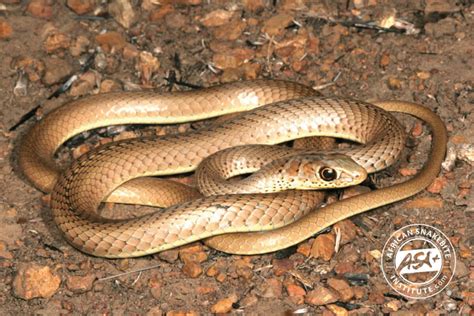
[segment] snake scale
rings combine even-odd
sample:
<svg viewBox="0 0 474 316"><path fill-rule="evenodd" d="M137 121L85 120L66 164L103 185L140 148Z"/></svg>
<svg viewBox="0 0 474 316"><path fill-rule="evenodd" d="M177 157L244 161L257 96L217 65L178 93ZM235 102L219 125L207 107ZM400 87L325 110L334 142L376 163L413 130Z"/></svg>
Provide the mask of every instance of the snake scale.
<svg viewBox="0 0 474 316"><path fill-rule="evenodd" d="M125 92L97 95L77 100L53 111L31 129L20 143L18 163L22 172L33 185L45 192L52 192L51 206L54 220L68 241L77 248L92 255L108 257L132 257L153 253L205 238L212 247L229 253L250 254L270 252L296 244L337 221L368 210L404 199L419 192L429 185L438 174L446 151L447 133L443 122L429 109L413 103L394 101L378 102L374 105L359 101L316 97L312 89L295 83L272 80L258 80L226 84L196 91L162 94L147 92ZM405 182L337 202L316 210L322 199L322 191L306 190L292 190L275 193L226 194L195 199L140 218L117 221L106 221L97 214L101 201L118 201L127 190L143 191L143 199L156 199L156 193L146 193L151 180L145 176L168 175L196 170L201 161L210 155L222 160L230 147L254 144L276 144L303 137L324 136L344 138L365 145L352 147L340 152L370 173L384 169L396 160L404 145L405 136L403 127L389 112L407 113L426 122L432 130L432 148L428 162L416 176ZM54 163L54 155L59 146L75 134L98 127L121 124L169 124L193 121L241 111L247 111L219 124L182 134L119 141L104 145L83 155L63 172ZM154 205L145 201L139 203Z"/></svg>

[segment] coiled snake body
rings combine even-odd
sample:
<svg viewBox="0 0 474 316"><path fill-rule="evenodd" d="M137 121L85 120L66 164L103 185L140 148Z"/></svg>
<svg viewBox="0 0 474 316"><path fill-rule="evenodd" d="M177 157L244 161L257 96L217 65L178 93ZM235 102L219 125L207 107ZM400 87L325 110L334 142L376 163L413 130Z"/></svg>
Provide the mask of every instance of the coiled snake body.
<svg viewBox="0 0 474 316"><path fill-rule="evenodd" d="M445 154L447 137L444 124L432 111L413 103L393 101L379 102L375 105L357 101L315 97L312 90L301 85L282 81L260 80L228 84L197 91L162 95L150 93L118 93L99 95L75 101L54 111L33 127L21 143L19 150L19 165L24 174L35 186L44 191L52 191L51 207L55 221L69 242L84 252L104 257L128 257L144 255L178 246L196 240L211 237L206 241L211 246L230 253L249 254L269 252L284 248L306 239L320 230L340 220L365 211L406 198L419 192L429 185L439 172ZM370 173L383 169L395 161L404 145L404 129L388 111L407 113L423 120L430 126L433 134L433 144L429 161L415 177L406 182L334 203L313 212L321 199L321 191L286 191L278 193L264 193L220 195L202 198L174 206L153 214L125 221L104 221L96 213L102 200L117 201L123 193L137 185L146 188L149 180L133 180L139 177L171 174L193 171L205 157L230 147L248 144L276 144L301 137L316 136L340 137L364 144L341 152ZM183 134L128 140L107 144L80 157L59 177L59 170L51 160L57 148L72 135L101 126L129 123L175 123L202 119L239 111L247 111L221 124ZM222 160L235 149L229 149L215 159ZM257 231L274 229L262 234ZM220 234L246 232L245 234ZM155 204L144 200L143 204ZM198 173L198 178L207 179Z"/></svg>

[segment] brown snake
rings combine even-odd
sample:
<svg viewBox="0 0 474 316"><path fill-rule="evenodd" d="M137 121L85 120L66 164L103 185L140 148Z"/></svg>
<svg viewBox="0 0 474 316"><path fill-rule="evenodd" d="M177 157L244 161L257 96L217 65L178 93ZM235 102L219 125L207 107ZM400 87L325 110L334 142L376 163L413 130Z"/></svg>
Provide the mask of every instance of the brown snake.
<svg viewBox="0 0 474 316"><path fill-rule="evenodd" d="M340 220L376 207L402 200L419 192L429 185L439 172L445 154L447 138L445 126L433 112L414 103L392 101L378 102L376 106L362 102L337 99L314 97L312 89L290 82L262 80L229 84L198 91L161 95L147 92L104 94L75 101L50 113L28 133L19 148L19 166L29 180L44 192L53 189L51 205L55 221L69 242L83 251L97 256L114 257L133 257L160 251L201 239L211 237L207 242L213 247L230 253L251 254L269 252L287 247L308 238L324 228ZM425 121L432 128L433 142L430 160L416 176L406 182L340 201L312 212L322 197L320 191L289 191L265 194L237 194L206 197L181 204L153 214L130 220L104 222L95 214L100 204L105 198L113 200L115 194L139 177L155 175L166 175L194 170L205 157L229 147L246 144L275 144L301 137L326 136L345 138L366 145L349 149L343 152L370 173L383 169L396 160L404 145L404 130L395 118L384 110L410 114ZM161 137L129 140L111 143L85 154L72 164L58 180L59 172L52 159L57 148L66 140L77 133L101 126L130 123L174 123L197 120L243 110L250 110L222 124L188 133ZM267 230L282 227L265 233L221 234L225 233ZM282 101L260 108L256 107L277 101ZM294 218L307 214L294 223Z"/></svg>

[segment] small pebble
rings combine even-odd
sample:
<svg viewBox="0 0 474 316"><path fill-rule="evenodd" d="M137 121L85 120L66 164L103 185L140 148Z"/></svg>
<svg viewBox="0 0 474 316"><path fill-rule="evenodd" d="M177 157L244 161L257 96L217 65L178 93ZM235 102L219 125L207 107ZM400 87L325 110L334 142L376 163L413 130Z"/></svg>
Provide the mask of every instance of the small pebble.
<svg viewBox="0 0 474 316"><path fill-rule="evenodd" d="M375 290L372 290L368 297L367 303L372 304L376 304L380 305L384 303L385 302L385 298L383 294Z"/></svg>
<svg viewBox="0 0 474 316"><path fill-rule="evenodd" d="M217 292L217 288L211 285L207 286L208 285L204 286L200 286L196 288L196 292L202 295L213 293Z"/></svg>
<svg viewBox="0 0 474 316"><path fill-rule="evenodd" d="M307 257L311 254L312 243L308 242L304 242L299 245L298 245L297 249L297 253L299 253Z"/></svg>
<svg viewBox="0 0 474 316"><path fill-rule="evenodd" d="M127 43L125 39L120 33L111 31L112 32L108 32L100 34L95 37L96 42L98 43L105 52L109 52L113 50L118 51L123 49Z"/></svg>
<svg viewBox="0 0 474 316"><path fill-rule="evenodd" d="M223 40L233 41L237 40L245 29L247 24L243 21L239 20L234 20L224 25L214 28L213 32L216 39Z"/></svg>
<svg viewBox="0 0 474 316"><path fill-rule="evenodd" d="M264 298L280 298L282 295L283 286L281 281L275 278L270 278L263 281L258 288L259 292L259 296L263 297Z"/></svg>
<svg viewBox="0 0 474 316"><path fill-rule="evenodd" d="M460 11L460 7L458 7L457 2L453 0L442 0L444 1L436 0L426 0L425 2L424 13L427 15L434 13L452 13Z"/></svg>
<svg viewBox="0 0 474 316"><path fill-rule="evenodd" d="M339 262L335 264L334 270L337 274L342 275L346 273L352 273L355 271L354 264L355 263L344 261L343 262Z"/></svg>
<svg viewBox="0 0 474 316"><path fill-rule="evenodd" d="M384 304L384 308L385 307L391 312L395 312L399 310L401 308L402 304L400 301L396 300L392 300Z"/></svg>
<svg viewBox="0 0 474 316"><path fill-rule="evenodd" d="M165 24L171 29L180 29L187 24L187 19L185 15L184 15L179 12L174 11L172 12L171 12L165 16Z"/></svg>
<svg viewBox="0 0 474 316"><path fill-rule="evenodd" d="M157 254L158 258L169 263L173 263L178 259L179 255L179 250L177 249L172 249L164 251L163 251Z"/></svg>
<svg viewBox="0 0 474 316"><path fill-rule="evenodd" d="M254 12L259 11L264 9L267 4L265 0L243 0L241 1L243 5L245 10L249 10L247 11Z"/></svg>
<svg viewBox="0 0 474 316"><path fill-rule="evenodd" d="M220 26L225 24L228 23L233 16L234 12L221 9L217 9L217 10L212 11L204 16L200 21L203 25L207 27L211 27Z"/></svg>
<svg viewBox="0 0 474 316"><path fill-rule="evenodd" d="M174 11L174 7L172 5L168 4L164 4L157 8L157 9L152 11L149 16L149 20L152 22L156 22L161 20L168 14Z"/></svg>
<svg viewBox="0 0 474 316"><path fill-rule="evenodd" d="M285 14L278 14L265 21L263 27L262 26L262 31L266 33L270 36L274 36L278 35L293 21L293 17L291 15Z"/></svg>
<svg viewBox="0 0 474 316"><path fill-rule="evenodd" d="M280 276L293 269L295 265L294 261L290 259L286 258L284 259L275 259L272 261L273 269L275 276Z"/></svg>
<svg viewBox="0 0 474 316"><path fill-rule="evenodd" d="M234 294L226 298L220 300L215 304L212 306L211 311L213 313L227 313L231 311L232 310L232 306L238 299L237 295Z"/></svg>
<svg viewBox="0 0 474 316"><path fill-rule="evenodd" d="M89 13L94 9L95 5L96 4L94 0L67 0L66 5L73 11L77 14L79 15L83 15L87 13Z"/></svg>
<svg viewBox="0 0 474 316"><path fill-rule="evenodd" d="M160 62L157 57L153 56L150 52L143 51L139 53L139 58L136 67L140 74L142 84L145 86L151 86L151 78L160 67Z"/></svg>
<svg viewBox="0 0 474 316"><path fill-rule="evenodd" d="M430 185L427 189L428 192L437 194L441 192L441 191L448 183L447 179L445 177L441 176L440 176L436 178L435 179Z"/></svg>
<svg viewBox="0 0 474 316"><path fill-rule="evenodd" d="M70 37L64 33L57 31L53 32L51 32L47 37L43 44L44 47L46 52L50 54L59 50L69 48L71 41Z"/></svg>
<svg viewBox="0 0 474 316"><path fill-rule="evenodd" d="M404 208L409 209L421 208L434 209L439 209L443 208L444 204L443 200L439 198L431 197L418 197L420 198L415 198L414 200L407 202L403 205Z"/></svg>
<svg viewBox="0 0 474 316"><path fill-rule="evenodd" d="M238 259L233 262L231 269L235 270L235 273L237 277L241 277L247 280L250 280L253 276L253 264L251 264L248 260L244 259Z"/></svg>
<svg viewBox="0 0 474 316"><path fill-rule="evenodd" d="M222 273L224 272L219 272L215 277L215 278L218 282L223 283L227 278L226 274Z"/></svg>
<svg viewBox="0 0 474 316"><path fill-rule="evenodd" d="M207 270L206 273L207 276L213 277L215 276L220 272L216 264L211 265Z"/></svg>
<svg viewBox="0 0 474 316"><path fill-rule="evenodd" d="M333 303L339 300L339 296L337 292L331 289L320 286L317 287L317 288L307 293L305 297L305 302L308 304L316 306L325 305Z"/></svg>
<svg viewBox="0 0 474 316"><path fill-rule="evenodd" d="M286 290L291 301L295 304L303 304L304 302L304 296L306 295L306 291L301 287L295 284L289 284L286 286Z"/></svg>
<svg viewBox="0 0 474 316"><path fill-rule="evenodd" d="M420 71L416 73L417 77L423 80L426 80L430 78L431 76L430 72L424 71ZM418 122L417 125L419 124Z"/></svg>
<svg viewBox="0 0 474 316"><path fill-rule="evenodd" d="M32 0L28 3L27 10L32 16L33 16L46 19L50 19L53 15L53 9L52 5L54 4L54 1L50 0Z"/></svg>
<svg viewBox="0 0 474 316"><path fill-rule="evenodd" d="M10 38L13 32L13 29L11 25L5 20L0 18L0 39L4 40Z"/></svg>
<svg viewBox="0 0 474 316"><path fill-rule="evenodd" d="M258 303L259 300L257 296L253 294L249 294L249 295L245 297L239 301L239 305L243 308L247 308L253 306Z"/></svg>
<svg viewBox="0 0 474 316"><path fill-rule="evenodd" d="M157 299L157 300L161 298L162 290L162 283L158 276L154 275L149 279L148 284L149 289L150 287L150 292L153 297L153 298Z"/></svg>
<svg viewBox="0 0 474 316"><path fill-rule="evenodd" d="M341 233L341 239L340 244L343 245L347 244L355 238L357 234L357 228L355 224L350 220L346 219L337 223L334 225L334 229L339 229Z"/></svg>
<svg viewBox="0 0 474 316"><path fill-rule="evenodd" d="M383 68L387 67L390 63L390 57L389 53L386 53L382 54L382 55L380 59L379 64L382 68Z"/></svg>
<svg viewBox="0 0 474 316"><path fill-rule="evenodd" d="M396 78L392 77L390 77L387 82L389 89L394 90L398 90L402 89L402 84L400 80Z"/></svg>
<svg viewBox="0 0 474 316"><path fill-rule="evenodd" d="M187 261L183 266L182 271L184 274L192 278L196 278L200 275L201 275L203 270L199 263L198 263L191 261Z"/></svg>
<svg viewBox="0 0 474 316"><path fill-rule="evenodd" d="M90 93L96 85L97 81L97 79L95 73L91 71L90 71L81 75L79 79L73 84L69 92L70 95L75 97L80 96L82 96Z"/></svg>
<svg viewBox="0 0 474 316"><path fill-rule="evenodd" d="M349 312L344 308L340 306L333 304L331 304L326 306L334 315L339 316L345 316L349 315Z"/></svg>
<svg viewBox="0 0 474 316"><path fill-rule="evenodd" d="M339 293L340 299L341 301L346 302L350 301L353 297L354 293L351 287L348 283L348 282L342 279L333 278L329 278L327 282L330 287L335 290Z"/></svg>
<svg viewBox="0 0 474 316"><path fill-rule="evenodd" d="M73 70L71 65L67 62L65 60L54 57L50 57L45 59L45 73L43 79L44 83L49 86L54 84L59 83L70 76Z"/></svg>
<svg viewBox="0 0 474 316"><path fill-rule="evenodd" d="M163 315L163 311L162 311L160 306L155 306L148 310L146 314L144 315L149 316L161 316Z"/></svg>
<svg viewBox="0 0 474 316"><path fill-rule="evenodd" d="M13 288L13 292L15 296L23 299L28 300L35 298L48 298L54 295L59 288L62 279L55 273L51 271L50 267L38 265L33 263L29 264L20 264L12 284Z"/></svg>
<svg viewBox="0 0 474 316"><path fill-rule="evenodd" d="M381 250L376 249L374 250L372 250L368 252L374 259L379 260L381 258L382 254L380 251Z"/></svg>
<svg viewBox="0 0 474 316"><path fill-rule="evenodd" d="M320 258L325 261L329 261L335 253L335 235L331 234L323 234L316 237L312 245L311 250L311 256L315 258Z"/></svg>
<svg viewBox="0 0 474 316"><path fill-rule="evenodd" d="M122 89L121 85L117 81L109 79L105 79L107 80L103 80L100 84L100 93L104 93L117 91L121 91Z"/></svg>
<svg viewBox="0 0 474 316"><path fill-rule="evenodd" d="M112 16L120 25L126 29L130 28L136 21L137 16L131 1L129 0L116 0L109 3L108 11Z"/></svg>
<svg viewBox="0 0 474 316"><path fill-rule="evenodd" d="M399 168L399 173L403 176L413 176L417 174L418 172L419 171L415 169L405 168L401 168L400 170Z"/></svg>
<svg viewBox="0 0 474 316"><path fill-rule="evenodd" d="M13 259L13 254L8 250L7 245L5 242L0 240L0 258L7 259Z"/></svg>
<svg viewBox="0 0 474 316"><path fill-rule="evenodd" d="M44 62L38 59L33 58L29 57L21 57L15 61L15 68L23 70L27 75L28 76L28 80L32 82L36 82L41 79L43 75L45 70L45 66Z"/></svg>
<svg viewBox="0 0 474 316"><path fill-rule="evenodd" d="M89 275L81 276L72 276L74 275L67 276L66 281L66 285L68 289L75 293L84 293L89 291L92 289L95 279L96 281L96 276L93 274L87 274Z"/></svg>
<svg viewBox="0 0 474 316"><path fill-rule="evenodd" d="M213 62L217 68L222 69L232 68L236 68L246 63L249 59L253 58L253 52L248 49L234 49L226 52L214 54L213 58Z"/></svg>
<svg viewBox="0 0 474 316"><path fill-rule="evenodd" d="M191 261L199 263L201 263L207 260L208 256L207 255L204 251L204 249L202 245L198 243L193 243L195 244L190 244L183 247L179 249L179 258L180 258L182 262L186 263L187 261Z"/></svg>
<svg viewBox="0 0 474 316"><path fill-rule="evenodd" d="M80 35L72 42L72 43L70 47L69 48L71 55L76 57L87 51L88 46L90 45L90 41L89 40L86 36Z"/></svg>
<svg viewBox="0 0 474 316"><path fill-rule="evenodd" d="M365 287L359 286L354 286L353 289L354 294L354 298L359 300L362 299L367 296L367 289Z"/></svg>
<svg viewBox="0 0 474 316"><path fill-rule="evenodd" d="M410 132L410 134L414 137L418 137L422 135L423 131L423 126L421 122L416 122L413 126Z"/></svg>
<svg viewBox="0 0 474 316"><path fill-rule="evenodd" d="M437 38L444 37L442 36L452 35L456 33L456 20L448 17L449 18L442 19L435 23L426 23L424 27L425 31L426 31L427 35Z"/></svg>

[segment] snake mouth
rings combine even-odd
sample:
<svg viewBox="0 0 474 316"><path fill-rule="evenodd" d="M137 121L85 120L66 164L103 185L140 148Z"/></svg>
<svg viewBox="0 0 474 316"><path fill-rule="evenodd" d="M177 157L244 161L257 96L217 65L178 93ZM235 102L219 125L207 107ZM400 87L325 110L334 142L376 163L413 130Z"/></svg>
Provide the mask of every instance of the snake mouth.
<svg viewBox="0 0 474 316"><path fill-rule="evenodd" d="M367 177L367 172L363 169L359 171L354 171L349 174L345 173L341 174L339 178L340 182L345 184L346 186L350 186L359 184L363 182Z"/></svg>

